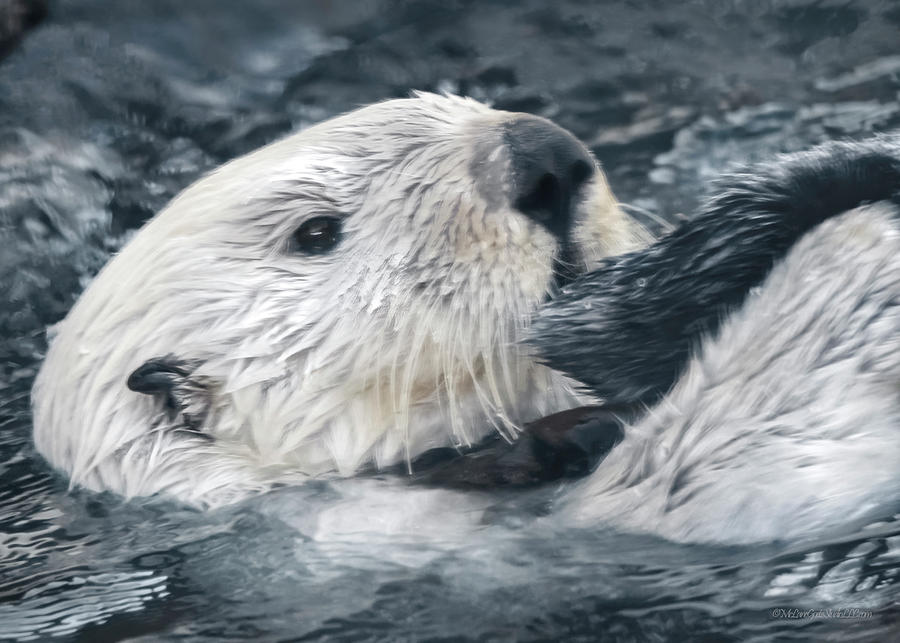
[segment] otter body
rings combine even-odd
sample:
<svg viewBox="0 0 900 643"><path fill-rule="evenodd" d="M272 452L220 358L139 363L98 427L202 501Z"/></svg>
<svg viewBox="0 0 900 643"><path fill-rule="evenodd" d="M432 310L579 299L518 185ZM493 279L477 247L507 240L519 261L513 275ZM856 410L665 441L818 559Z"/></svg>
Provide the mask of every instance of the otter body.
<svg viewBox="0 0 900 643"><path fill-rule="evenodd" d="M162 493L205 507L230 502L277 483L317 475L340 475L407 462L428 448L469 444L496 430L512 436L523 421L574 406L580 399L566 378L535 362L517 343L535 310L559 284L605 257L634 247L641 234L617 206L593 157L570 134L541 118L492 110L472 100L421 94L413 98L379 103L331 120L228 163L185 190L145 226L99 274L58 327L33 390L34 436L38 450L76 484L134 497Z"/></svg>
<svg viewBox="0 0 900 643"><path fill-rule="evenodd" d="M624 419L624 438L587 478L563 493L552 520L589 527L610 526L656 534L672 540L735 543L815 537L854 529L866 521L892 516L900 496L900 138L883 137L860 143L835 143L758 166L721 180L710 203L695 217L647 248L612 260L578 279L536 316L532 335L549 364L590 385L592 392L616 405L644 409L640 419Z"/></svg>

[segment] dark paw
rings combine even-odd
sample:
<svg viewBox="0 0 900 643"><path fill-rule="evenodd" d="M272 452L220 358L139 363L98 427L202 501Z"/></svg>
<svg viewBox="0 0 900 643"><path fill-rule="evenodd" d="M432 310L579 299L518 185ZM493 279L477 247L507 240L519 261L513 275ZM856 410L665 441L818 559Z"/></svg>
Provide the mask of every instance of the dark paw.
<svg viewBox="0 0 900 643"><path fill-rule="evenodd" d="M517 441L510 444L499 438L493 438L466 453L451 452L446 449L440 450L441 459L429 452L413 462L414 482L432 486L471 489L491 489L507 487L530 487L557 480L582 477L590 473L623 437L624 427L636 414L630 406L591 406L577 408L547 416L527 425Z"/></svg>

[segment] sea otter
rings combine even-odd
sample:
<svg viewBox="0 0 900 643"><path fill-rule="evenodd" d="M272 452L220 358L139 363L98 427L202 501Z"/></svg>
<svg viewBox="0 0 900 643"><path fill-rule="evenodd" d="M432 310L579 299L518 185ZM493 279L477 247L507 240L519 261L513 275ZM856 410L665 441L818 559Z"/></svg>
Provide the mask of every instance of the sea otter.
<svg viewBox="0 0 900 643"><path fill-rule="evenodd" d="M594 158L571 134L542 118L493 110L471 99L426 94L372 105L315 126L228 163L183 191L108 263L57 327L33 390L34 436L37 449L77 485L134 497L162 493L204 507L230 502L277 483L318 475L351 476L359 471L409 462L429 448L471 444L498 430L511 439L522 422L583 403L567 378L535 361L519 343L534 311L559 286L605 257L632 249L641 242L641 230L618 207Z"/></svg>
<svg viewBox="0 0 900 643"><path fill-rule="evenodd" d="M588 476L563 491L548 520L564 525L613 526L686 541L739 542L814 536L889 512L900 489L900 220L900 144L897 137L833 144L745 169L722 180L701 213L641 250L641 230L620 212L593 158L569 134L539 118L497 112L468 100L422 95L353 112L226 165L179 196L104 270L60 326L35 387L35 437L40 450L81 484L134 496L163 492L205 507L234 500L278 482L415 463L417 482L482 489ZM427 462L430 448L467 445L541 415L516 442L497 439L434 467ZM603 404L573 408L586 397Z"/></svg>

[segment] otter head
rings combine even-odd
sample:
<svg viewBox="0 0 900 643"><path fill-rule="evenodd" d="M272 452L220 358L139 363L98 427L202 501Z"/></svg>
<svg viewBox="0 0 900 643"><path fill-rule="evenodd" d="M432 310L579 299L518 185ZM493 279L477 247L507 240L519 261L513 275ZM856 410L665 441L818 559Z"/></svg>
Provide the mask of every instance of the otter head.
<svg viewBox="0 0 900 643"><path fill-rule="evenodd" d="M334 472L344 475L413 458L425 449L473 441L496 429L512 433L522 421L571 406L576 401L565 379L524 355L517 341L532 313L558 283L591 266L600 257L628 249L638 239L634 225L620 212L593 157L572 135L542 118L493 110L472 100L419 93L413 98L375 104L318 125L228 163L185 190L139 232L96 278L58 329L34 390L35 435L38 448L77 483L133 495L168 491L187 499L204 499L200 489L240 486L240 477L280 470L312 475Z"/></svg>

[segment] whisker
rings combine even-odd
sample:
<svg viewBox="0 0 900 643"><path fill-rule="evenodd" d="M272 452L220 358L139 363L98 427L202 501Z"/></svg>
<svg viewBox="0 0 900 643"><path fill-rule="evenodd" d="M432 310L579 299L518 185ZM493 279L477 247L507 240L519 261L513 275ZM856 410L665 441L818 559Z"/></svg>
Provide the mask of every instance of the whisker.
<svg viewBox="0 0 900 643"><path fill-rule="evenodd" d="M645 208L631 204L620 202L618 205L623 209L643 215L661 227L667 233L675 229L676 226L659 215Z"/></svg>

